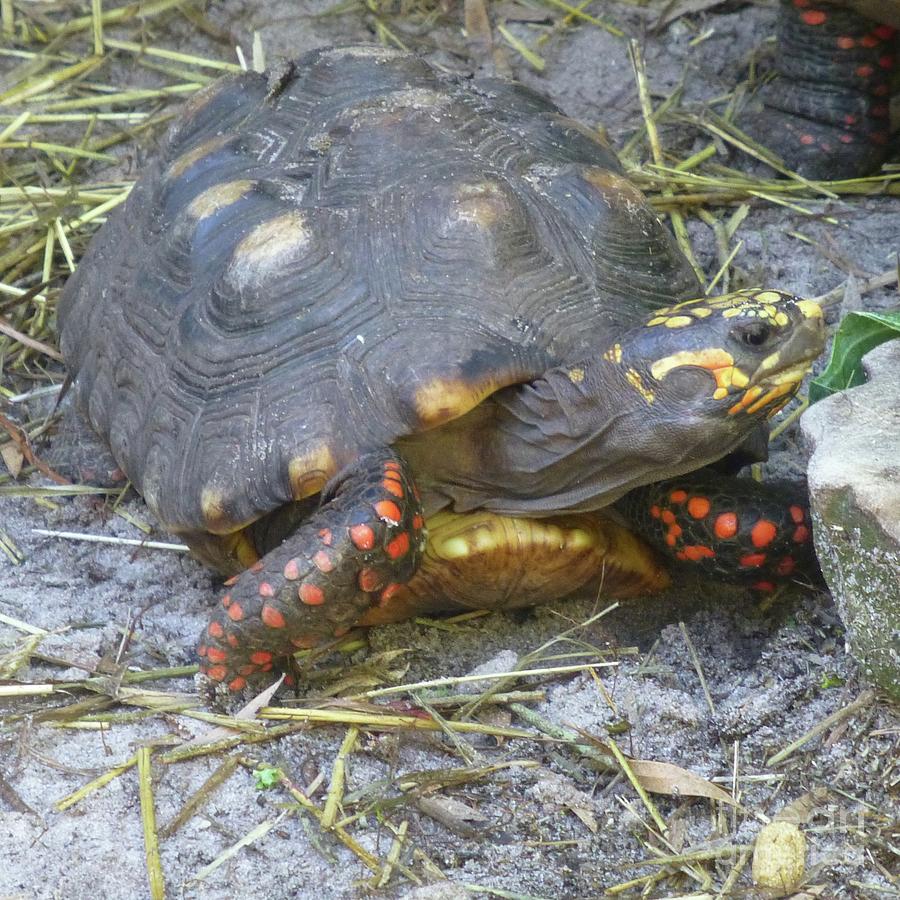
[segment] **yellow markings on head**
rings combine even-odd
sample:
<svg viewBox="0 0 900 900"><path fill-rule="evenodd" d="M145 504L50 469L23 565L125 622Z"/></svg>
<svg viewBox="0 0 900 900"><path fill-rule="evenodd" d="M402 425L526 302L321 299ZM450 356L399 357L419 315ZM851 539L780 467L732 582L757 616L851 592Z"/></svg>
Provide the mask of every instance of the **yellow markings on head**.
<svg viewBox="0 0 900 900"><path fill-rule="evenodd" d="M728 415L734 415L739 412L744 411L756 401L764 391L759 385L748 389L737 403L728 409Z"/></svg>
<svg viewBox="0 0 900 900"><path fill-rule="evenodd" d="M735 387L742 389L746 387L749 383L749 377L743 371L736 367L735 366L732 376L732 382Z"/></svg>
<svg viewBox="0 0 900 900"><path fill-rule="evenodd" d="M664 323L668 320L666 316L657 316L647 322L647 326L651 327L659 325Z"/></svg>
<svg viewBox="0 0 900 900"><path fill-rule="evenodd" d="M585 375L584 367L576 367L569 370L568 377L573 384L579 384L583 382Z"/></svg>
<svg viewBox="0 0 900 900"><path fill-rule="evenodd" d="M277 269L307 247L311 240L311 233L300 210L293 210L263 222L255 227L237 246L228 265L228 279L239 288L249 284L256 284L263 280L270 272Z"/></svg>
<svg viewBox="0 0 900 900"><path fill-rule="evenodd" d="M644 386L640 373L633 368L629 368L626 373L626 379L631 386L635 388L649 405L653 404L655 397L654 393Z"/></svg>
<svg viewBox="0 0 900 900"><path fill-rule="evenodd" d="M712 314L712 309L708 307L696 307L691 310L692 315L697 318L706 318Z"/></svg>
<svg viewBox="0 0 900 900"><path fill-rule="evenodd" d="M734 366L734 357L726 351L718 348L705 348L698 350L690 350L680 351L656 361L651 366L650 371L652 376L658 381L662 381L672 369L684 366L697 366L712 371Z"/></svg>
<svg viewBox="0 0 900 900"><path fill-rule="evenodd" d="M713 399L720 400L728 396L732 384L739 386L746 385L750 379L734 364L733 355L720 348L705 348L700 350L680 351L653 363L650 370L652 376L660 382L674 369L685 366L692 366L707 369L715 380L716 388L713 394Z"/></svg>
<svg viewBox="0 0 900 900"><path fill-rule="evenodd" d="M780 398L784 398L785 403L797 386L798 382L794 381L789 381L777 385L767 392L757 401L747 408L748 414L753 414L757 412ZM772 411L773 414L784 405L780 403Z"/></svg>
<svg viewBox="0 0 900 900"><path fill-rule="evenodd" d="M294 500L300 500L318 493L323 489L325 485L338 471L338 465L329 447L322 443L291 459L288 466L288 475L291 493Z"/></svg>
<svg viewBox="0 0 900 900"><path fill-rule="evenodd" d="M617 364L621 363L622 357L622 349L621 344L616 343L603 354L604 359Z"/></svg>
<svg viewBox="0 0 900 900"><path fill-rule="evenodd" d="M250 180L242 179L212 186L198 195L190 204L187 209L188 214L199 221L223 209L247 195L256 183Z"/></svg>
<svg viewBox="0 0 900 900"><path fill-rule="evenodd" d="M778 291L769 290L751 294L758 301L762 303L775 304L781 303L786 298Z"/></svg>
<svg viewBox="0 0 900 900"><path fill-rule="evenodd" d="M679 328L691 325L694 321L691 316L682 315L667 318L665 322L666 327L671 328Z"/></svg>
<svg viewBox="0 0 900 900"><path fill-rule="evenodd" d="M178 157L169 166L166 175L166 180L177 179L187 171L192 165L223 147L230 139L231 135L226 133L209 139Z"/></svg>
<svg viewBox="0 0 900 900"><path fill-rule="evenodd" d="M420 426L426 429L434 427L459 417L477 406L487 397L503 386L499 381L491 380L473 383L459 379L445 378L434 378L415 389L413 403Z"/></svg>
<svg viewBox="0 0 900 900"><path fill-rule="evenodd" d="M738 316L745 315L746 313L743 307L732 306L723 310L722 315L725 318L730 318Z"/></svg>

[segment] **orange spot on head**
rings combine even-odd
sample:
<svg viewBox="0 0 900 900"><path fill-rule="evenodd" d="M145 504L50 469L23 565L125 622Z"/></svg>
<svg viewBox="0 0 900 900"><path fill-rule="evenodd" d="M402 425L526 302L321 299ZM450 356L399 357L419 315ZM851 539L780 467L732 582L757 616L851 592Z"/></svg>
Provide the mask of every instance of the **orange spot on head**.
<svg viewBox="0 0 900 900"><path fill-rule="evenodd" d="M376 513L381 519L396 523L402 521L402 512L399 506L394 501L384 500L374 504L374 509Z"/></svg>
<svg viewBox="0 0 900 900"><path fill-rule="evenodd" d="M797 543L805 543L809 538L809 530L805 525L800 525L794 530L793 537L793 541Z"/></svg>
<svg viewBox="0 0 900 900"><path fill-rule="evenodd" d="M692 561L698 561L704 558L711 558L715 557L715 552L709 547L702 545L689 545L684 548L685 558Z"/></svg>
<svg viewBox="0 0 900 900"><path fill-rule="evenodd" d="M217 663L221 663L225 661L227 657L227 653L222 649L215 647L208 647L207 657L210 662Z"/></svg>
<svg viewBox="0 0 900 900"><path fill-rule="evenodd" d="M762 565L766 559L766 554L760 553L754 554L747 554L739 558L740 565L745 568L756 568Z"/></svg>
<svg viewBox="0 0 900 900"><path fill-rule="evenodd" d="M803 508L797 505L791 505L789 508L789 513L793 522L796 524L803 524L805 520L805 514Z"/></svg>
<svg viewBox="0 0 900 900"><path fill-rule="evenodd" d="M772 521L761 519L751 528L751 539L754 547L759 548L767 546L775 537L777 533L777 527Z"/></svg>
<svg viewBox="0 0 900 900"><path fill-rule="evenodd" d="M676 520L675 514L670 510L662 510L661 519L665 524L673 524Z"/></svg>
<svg viewBox="0 0 900 900"><path fill-rule="evenodd" d="M240 676L236 676L228 685L229 689L233 692L237 692L242 690L246 687L247 683L246 679Z"/></svg>
<svg viewBox="0 0 900 900"><path fill-rule="evenodd" d="M275 590L271 583L267 582L261 582L258 588L259 595L265 598L270 598L275 596Z"/></svg>
<svg viewBox="0 0 900 900"><path fill-rule="evenodd" d="M846 50L852 49L855 47L856 43L855 39L851 36L839 36L836 41L838 48Z"/></svg>
<svg viewBox="0 0 900 900"><path fill-rule="evenodd" d="M704 497L692 497L688 503L687 508L691 516L696 519L703 519L709 514L711 507L710 501Z"/></svg>
<svg viewBox="0 0 900 900"><path fill-rule="evenodd" d="M815 137L810 134L804 134L800 136L800 143L804 145L812 145L815 141Z"/></svg>
<svg viewBox="0 0 900 900"><path fill-rule="evenodd" d="M661 514L660 509L657 505L653 505L650 509L650 513L653 518L659 519Z"/></svg>
<svg viewBox="0 0 900 900"><path fill-rule="evenodd" d="M874 67L868 64L864 64L859 66L855 69L855 73L858 77L867 78L871 76L874 72Z"/></svg>
<svg viewBox="0 0 900 900"><path fill-rule="evenodd" d="M359 550L369 550L374 548L375 544L375 535L373 530L370 526L363 524L350 526L349 531L351 541Z"/></svg>
<svg viewBox="0 0 900 900"><path fill-rule="evenodd" d="M207 630L209 635L214 638L221 639L224 635L224 629L221 623L213 620L208 626Z"/></svg>
<svg viewBox="0 0 900 900"><path fill-rule="evenodd" d="M717 516L714 525L714 534L721 539L728 539L734 536L738 530L738 519L736 514L732 512L726 512Z"/></svg>
<svg viewBox="0 0 900 900"><path fill-rule="evenodd" d="M285 579L290 580L295 580L300 577L300 571L299 564L297 559L291 559L285 566L283 572Z"/></svg>
<svg viewBox="0 0 900 900"><path fill-rule="evenodd" d="M827 19L827 15L824 11L818 10L807 10L801 13L801 18L806 25L817 26L823 24Z"/></svg>
<svg viewBox="0 0 900 900"><path fill-rule="evenodd" d="M385 549L388 555L392 559L397 559L405 555L410 550L410 540L408 532L401 532L387 544Z"/></svg>
<svg viewBox="0 0 900 900"><path fill-rule="evenodd" d="M405 494L402 483L391 478L385 478L382 483L383 488L389 493L398 498L403 498Z"/></svg>
<svg viewBox="0 0 900 900"><path fill-rule="evenodd" d="M315 553L312 559L313 563L320 572L327 573L333 570L334 564L331 558L327 552L320 550Z"/></svg>
<svg viewBox="0 0 900 900"><path fill-rule="evenodd" d="M377 570L370 568L363 568L358 575L358 584L361 590L365 592L373 592L379 589L383 583L383 576Z"/></svg>
<svg viewBox="0 0 900 900"><path fill-rule="evenodd" d="M244 613L240 603L235 602L228 608L227 614L232 621L239 621L243 619Z"/></svg>
<svg viewBox="0 0 900 900"><path fill-rule="evenodd" d="M250 657L251 662L261 665L272 661L272 653L265 651L255 651Z"/></svg>
<svg viewBox="0 0 900 900"><path fill-rule="evenodd" d="M675 490L670 493L669 498L671 502L679 504L684 503L687 499L688 496L686 491L678 489L680 490Z"/></svg>
<svg viewBox="0 0 900 900"><path fill-rule="evenodd" d="M227 670L225 666L217 665L208 668L205 673L208 678L214 681L220 682L223 681L227 674Z"/></svg>
<svg viewBox="0 0 900 900"><path fill-rule="evenodd" d="M286 623L284 617L280 611L273 607L268 605L264 605L261 612L261 618L264 624L269 627L279 629L285 627Z"/></svg>
<svg viewBox="0 0 900 900"><path fill-rule="evenodd" d="M300 586L298 593L299 598L304 604L313 606L322 605L325 601L325 596L323 590L319 587L310 583L305 583Z"/></svg>

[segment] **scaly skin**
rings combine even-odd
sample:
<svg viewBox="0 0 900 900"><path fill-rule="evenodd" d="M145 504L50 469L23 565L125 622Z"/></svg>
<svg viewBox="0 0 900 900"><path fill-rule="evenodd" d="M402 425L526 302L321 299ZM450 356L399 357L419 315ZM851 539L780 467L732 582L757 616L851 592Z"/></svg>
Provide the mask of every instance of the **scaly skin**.
<svg viewBox="0 0 900 900"><path fill-rule="evenodd" d="M313 647L346 632L370 606L389 602L395 585L407 581L416 572L424 545L423 519L417 493L404 461L390 450L362 456L315 515L301 525L289 538L237 578L206 628L199 645L200 671L209 681L226 685L231 692L241 691L253 677L270 671L296 649Z"/></svg>
<svg viewBox="0 0 900 900"><path fill-rule="evenodd" d="M631 522L638 533L671 562L690 567L704 575L728 581L744 582L763 592L770 592L780 583L796 578L819 582L821 578L813 549L811 524L807 500L799 485L771 483L761 484L748 479L738 479L706 471L647 486L633 491L620 501L619 509Z"/></svg>
<svg viewBox="0 0 900 900"><path fill-rule="evenodd" d="M741 126L762 144L779 154L790 169L808 178L828 180L857 177L877 170L886 158L889 138L888 113L891 77L896 67L897 30L891 25L869 19L855 11L816 0L783 0L779 14L774 65L776 77L759 91L764 109L743 119Z"/></svg>

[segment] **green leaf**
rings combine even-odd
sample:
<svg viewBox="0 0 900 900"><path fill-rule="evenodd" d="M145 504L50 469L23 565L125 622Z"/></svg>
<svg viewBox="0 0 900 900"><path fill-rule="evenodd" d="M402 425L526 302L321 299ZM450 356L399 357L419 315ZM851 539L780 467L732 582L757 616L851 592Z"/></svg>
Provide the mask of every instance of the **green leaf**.
<svg viewBox="0 0 900 900"><path fill-rule="evenodd" d="M900 310L881 313L867 312L851 312L843 320L835 337L829 362L825 371L810 383L809 394L810 404L834 393L864 383L865 377L861 363L862 357L875 347L889 340L900 338Z"/></svg>

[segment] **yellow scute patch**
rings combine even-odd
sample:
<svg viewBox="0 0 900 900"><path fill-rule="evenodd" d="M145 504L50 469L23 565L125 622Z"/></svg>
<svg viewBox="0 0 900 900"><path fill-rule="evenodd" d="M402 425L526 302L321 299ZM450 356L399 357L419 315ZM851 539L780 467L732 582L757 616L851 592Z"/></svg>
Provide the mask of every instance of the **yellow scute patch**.
<svg viewBox="0 0 900 900"><path fill-rule="evenodd" d="M478 383L470 383L463 380L434 378L417 388L414 394L413 403L420 424L427 429L459 417L477 406L487 397L501 387L500 383L494 380Z"/></svg>
<svg viewBox="0 0 900 900"><path fill-rule="evenodd" d="M258 224L236 247L228 267L229 280L239 286L249 283L256 283L307 247L311 240L311 232L302 213L297 209Z"/></svg>
<svg viewBox="0 0 900 900"><path fill-rule="evenodd" d="M254 187L254 181L243 179L214 185L195 197L188 207L188 214L193 218L200 220L214 214L245 196Z"/></svg>

